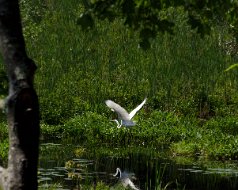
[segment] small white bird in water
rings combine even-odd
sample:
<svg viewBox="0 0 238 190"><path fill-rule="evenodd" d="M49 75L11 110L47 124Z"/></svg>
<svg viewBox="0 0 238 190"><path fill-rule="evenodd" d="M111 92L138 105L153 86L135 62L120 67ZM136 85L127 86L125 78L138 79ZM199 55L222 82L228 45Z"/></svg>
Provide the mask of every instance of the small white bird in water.
<svg viewBox="0 0 238 190"><path fill-rule="evenodd" d="M120 168L117 168L116 171L116 173L112 176L116 177L119 173L119 180L125 188L129 187L134 190L141 190L137 188L134 184L129 177L130 177L128 173L124 171L123 173Z"/></svg>
<svg viewBox="0 0 238 190"><path fill-rule="evenodd" d="M111 120L117 123L117 128L119 128L123 125L128 127L130 126L134 126L135 124L136 123L131 120L134 116L142 107L145 103L147 99L146 97L144 100L144 101L133 110L129 113L122 107L118 104L114 102L111 100L106 100L105 102L108 107L112 109L111 110L116 112L118 115L118 121L117 119Z"/></svg>

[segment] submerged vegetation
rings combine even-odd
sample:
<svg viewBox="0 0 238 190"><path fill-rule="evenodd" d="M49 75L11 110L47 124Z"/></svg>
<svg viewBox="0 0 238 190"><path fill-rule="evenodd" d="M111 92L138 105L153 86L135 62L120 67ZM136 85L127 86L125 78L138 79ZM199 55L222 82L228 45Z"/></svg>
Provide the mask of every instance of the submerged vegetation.
<svg viewBox="0 0 238 190"><path fill-rule="evenodd" d="M167 34L160 34L151 43L151 48L145 51L138 47L139 38L137 32L133 33L125 27L120 19L114 20L111 24L108 20L98 21L94 29L83 31L77 23L83 8L79 1L71 0L59 2L54 0L48 1L27 1L21 0L21 6L23 25L23 30L29 55L38 65L35 81L35 85L39 96L41 115L41 137L43 141L52 140L76 143L89 148L93 146L116 147L148 147L159 150L165 146L169 155L200 156L211 159L238 159L238 121L237 70L223 71L229 66L238 61L237 46L225 23L218 23L214 26L210 36L201 37L187 25L187 14L181 9L171 9L165 14L176 23L173 35ZM112 99L129 109L140 103L145 97L149 97L147 103L135 118L138 125L129 129L125 128L118 129L110 121L114 116L104 103L105 99ZM0 158L6 159L7 140L6 122L1 119L0 130ZM5 96L7 91L6 81L0 80L0 97ZM0 63L0 72L2 77L4 68Z"/></svg>

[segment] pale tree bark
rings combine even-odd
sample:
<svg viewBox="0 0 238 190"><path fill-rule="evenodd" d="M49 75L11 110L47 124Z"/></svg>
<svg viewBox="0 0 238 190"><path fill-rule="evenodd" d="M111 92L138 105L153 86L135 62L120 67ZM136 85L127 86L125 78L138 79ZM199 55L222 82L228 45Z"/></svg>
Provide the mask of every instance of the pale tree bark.
<svg viewBox="0 0 238 190"><path fill-rule="evenodd" d="M29 59L26 53L24 38L23 38L21 22L18 0L0 0L0 49L7 71L9 82L9 94L5 101L8 122L9 134L9 149L8 164L7 168L0 167L0 184L4 190L32 190L37 189L37 170L39 141L39 111L38 98L33 86L33 78L36 67L33 61Z"/></svg>

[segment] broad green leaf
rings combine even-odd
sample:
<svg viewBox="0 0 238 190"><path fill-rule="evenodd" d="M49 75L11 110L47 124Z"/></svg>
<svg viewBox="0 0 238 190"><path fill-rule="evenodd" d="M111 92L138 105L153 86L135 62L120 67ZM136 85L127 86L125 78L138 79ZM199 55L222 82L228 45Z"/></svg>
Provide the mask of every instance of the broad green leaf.
<svg viewBox="0 0 238 190"><path fill-rule="evenodd" d="M230 70L236 68L234 67L238 67L238 63L234 64L228 67L225 71L226 72Z"/></svg>

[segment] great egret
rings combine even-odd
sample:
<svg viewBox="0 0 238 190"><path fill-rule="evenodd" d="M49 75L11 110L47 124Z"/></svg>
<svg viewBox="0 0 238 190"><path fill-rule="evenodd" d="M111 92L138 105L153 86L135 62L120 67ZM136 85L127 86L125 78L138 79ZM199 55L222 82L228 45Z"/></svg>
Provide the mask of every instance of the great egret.
<svg viewBox="0 0 238 190"><path fill-rule="evenodd" d="M135 124L136 123L131 120L134 116L142 107L145 103L147 99L146 97L140 105L139 105L133 110L129 113L122 107L118 104L114 102L111 100L106 100L105 102L108 107L112 109L111 110L116 112L118 115L118 121L117 119L111 120L117 123L117 128L119 128L123 125L128 127L130 126L134 126Z"/></svg>
<svg viewBox="0 0 238 190"><path fill-rule="evenodd" d="M124 171L123 173L120 168L117 168L116 171L116 173L112 176L117 177L115 176L119 175L119 180L125 188L129 187L134 190L139 190L134 184L129 177L131 176L126 172Z"/></svg>

